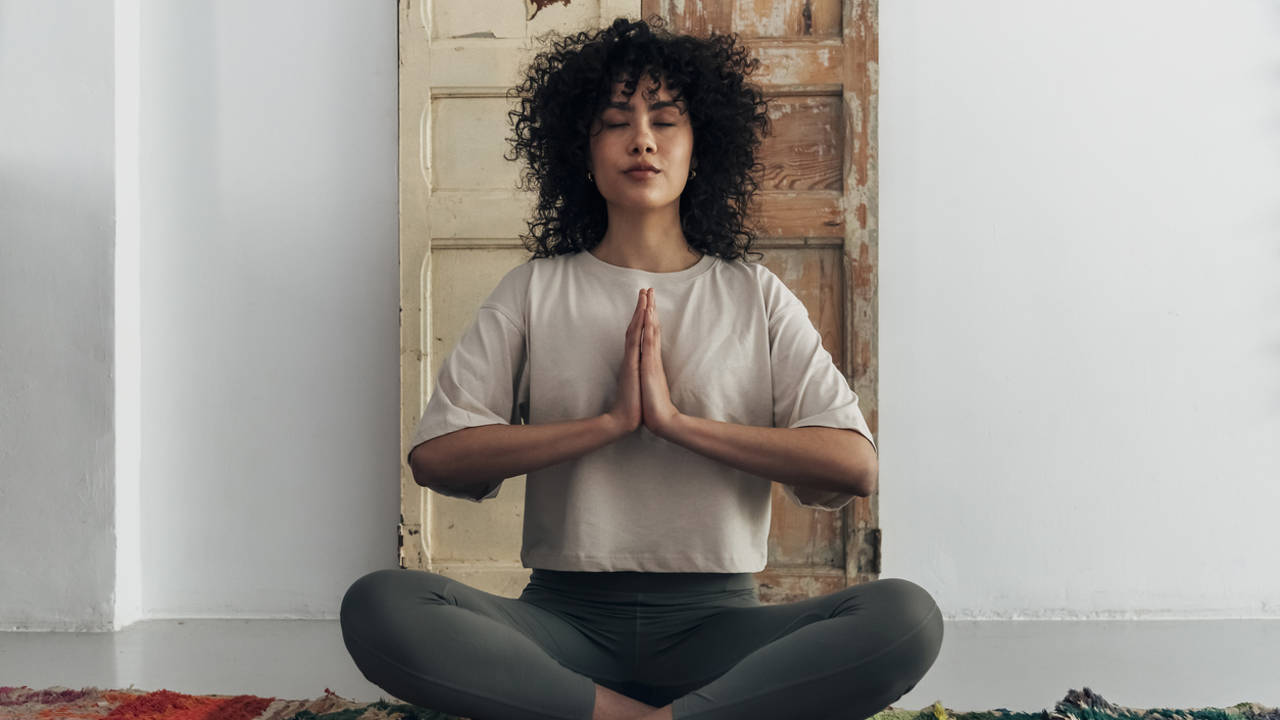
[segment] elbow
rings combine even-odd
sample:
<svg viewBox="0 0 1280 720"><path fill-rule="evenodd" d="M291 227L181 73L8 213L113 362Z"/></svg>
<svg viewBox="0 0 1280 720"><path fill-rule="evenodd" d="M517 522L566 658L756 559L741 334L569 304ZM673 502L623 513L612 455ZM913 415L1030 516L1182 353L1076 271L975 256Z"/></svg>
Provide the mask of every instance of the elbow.
<svg viewBox="0 0 1280 720"><path fill-rule="evenodd" d="M844 492L861 497L869 497L878 491L878 453L868 438L857 431L849 430L845 436L846 441L850 443L842 454L842 482L848 489Z"/></svg>
<svg viewBox="0 0 1280 720"><path fill-rule="evenodd" d="M852 473L853 481L852 485L854 489L850 492L856 496L863 497L869 497L878 492L878 458L873 454L856 468Z"/></svg>
<svg viewBox="0 0 1280 720"><path fill-rule="evenodd" d="M872 469L866 474L861 477L861 490L858 494L862 497L870 497L878 492L878 468L873 465Z"/></svg>
<svg viewBox="0 0 1280 720"><path fill-rule="evenodd" d="M432 479L435 475L434 467L426 451L428 442L415 447L411 452L409 458L409 464L415 483L421 487L430 488Z"/></svg>
<svg viewBox="0 0 1280 720"><path fill-rule="evenodd" d="M869 467L865 478L866 496L870 496L878 492L878 456L873 454L868 462Z"/></svg>

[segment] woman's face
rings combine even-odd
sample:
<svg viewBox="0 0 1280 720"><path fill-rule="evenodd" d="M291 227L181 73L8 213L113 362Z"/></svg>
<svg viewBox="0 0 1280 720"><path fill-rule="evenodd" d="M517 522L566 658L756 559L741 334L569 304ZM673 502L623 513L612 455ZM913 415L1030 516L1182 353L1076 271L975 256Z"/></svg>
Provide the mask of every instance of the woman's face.
<svg viewBox="0 0 1280 720"><path fill-rule="evenodd" d="M651 79L644 75L630 98L625 95L623 82L614 83L609 104L592 125L590 136L590 163L596 186L610 206L638 210L662 208L678 202L688 178L693 147L693 132L683 100L678 105L664 83L655 86ZM646 171L632 170L640 164L657 169Z"/></svg>

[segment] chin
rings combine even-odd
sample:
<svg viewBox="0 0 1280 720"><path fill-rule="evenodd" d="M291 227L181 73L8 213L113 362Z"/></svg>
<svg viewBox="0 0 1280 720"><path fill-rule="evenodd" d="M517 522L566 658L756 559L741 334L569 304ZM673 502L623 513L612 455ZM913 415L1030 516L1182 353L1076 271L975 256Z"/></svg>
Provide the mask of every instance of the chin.
<svg viewBox="0 0 1280 720"><path fill-rule="evenodd" d="M670 196L664 196L660 197L649 194L635 193L623 193L605 197L607 204L623 209L634 210L652 210L662 208L679 203L680 193Z"/></svg>
<svg viewBox="0 0 1280 720"><path fill-rule="evenodd" d="M616 202L610 201L608 205L619 210L634 212L648 212L661 210L669 207L673 205L678 205L678 197L668 202L638 203L636 202Z"/></svg>

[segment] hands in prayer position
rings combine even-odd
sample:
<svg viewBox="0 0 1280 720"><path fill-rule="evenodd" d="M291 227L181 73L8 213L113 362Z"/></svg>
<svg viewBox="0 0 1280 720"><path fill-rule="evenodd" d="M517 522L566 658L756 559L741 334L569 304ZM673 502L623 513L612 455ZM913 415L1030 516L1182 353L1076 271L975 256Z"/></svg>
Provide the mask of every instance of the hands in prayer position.
<svg viewBox="0 0 1280 720"><path fill-rule="evenodd" d="M628 433L643 425L656 436L670 439L668 435L680 413L671 401L666 377L661 358L661 329L653 289L640 290L635 312L626 332L624 357L619 376L618 392L614 407L609 414L615 417L624 431Z"/></svg>

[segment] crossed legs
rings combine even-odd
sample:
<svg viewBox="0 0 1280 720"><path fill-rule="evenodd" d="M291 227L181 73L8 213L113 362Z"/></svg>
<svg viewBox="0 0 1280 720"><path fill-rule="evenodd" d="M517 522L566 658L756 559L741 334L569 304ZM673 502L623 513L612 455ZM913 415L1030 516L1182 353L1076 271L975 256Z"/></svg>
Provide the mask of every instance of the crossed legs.
<svg viewBox="0 0 1280 720"><path fill-rule="evenodd" d="M363 675L398 698L428 708L478 720L746 720L752 718L859 719L878 712L911 689L932 665L942 641L942 620L934 601L921 587L902 579L883 579L795 603L694 609L695 623L678 614L656 614L647 624L634 615L600 618L570 611L554 613L523 600L496 596L433 573L411 570L380 570L356 580L343 598L341 620L344 642ZM622 693L605 686L624 688L633 682L645 682L645 692Z"/></svg>

